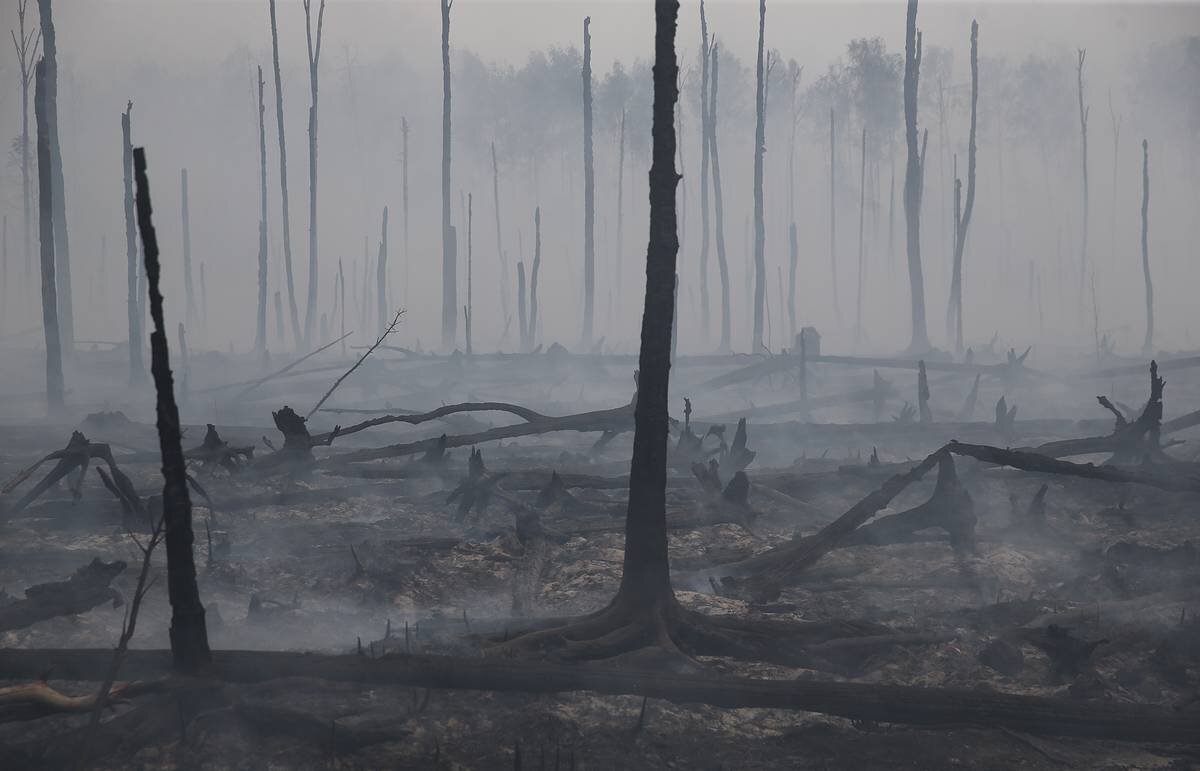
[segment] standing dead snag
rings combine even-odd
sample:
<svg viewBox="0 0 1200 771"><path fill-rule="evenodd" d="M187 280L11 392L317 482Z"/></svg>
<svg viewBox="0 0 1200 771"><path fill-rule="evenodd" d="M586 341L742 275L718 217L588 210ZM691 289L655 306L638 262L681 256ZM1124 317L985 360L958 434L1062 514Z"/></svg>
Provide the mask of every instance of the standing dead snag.
<svg viewBox="0 0 1200 771"><path fill-rule="evenodd" d="M180 172L181 204L181 220L184 280L186 300L186 320L188 325L194 326L197 314L192 278L191 259L190 223L188 201L188 174L186 168L182 168Z"/></svg>
<svg viewBox="0 0 1200 771"><path fill-rule="evenodd" d="M290 234L290 222L287 177L286 143L285 138L283 104L275 0L269 0L270 20L271 26L278 137L280 156L280 178L282 205L282 218L281 222L283 246L283 253L290 315L294 345L299 349L302 339L295 293Z"/></svg>
<svg viewBox="0 0 1200 771"><path fill-rule="evenodd" d="M388 225L388 206L383 208L381 231L381 238L379 246L376 269L378 329L382 335L388 328L386 314L388 305L387 292Z"/></svg>
<svg viewBox="0 0 1200 771"><path fill-rule="evenodd" d="M585 17L583 25L584 44L582 78L584 150L584 299L582 341L585 348L590 347L593 332L595 270L594 263L595 252L594 237L595 212L594 207L594 180L591 52L590 17Z"/></svg>
<svg viewBox="0 0 1200 771"><path fill-rule="evenodd" d="M754 248L754 261L755 279L753 309L753 334L751 352L756 354L763 350L763 323L765 295L765 228L763 190L763 158L765 151L766 74L764 68L765 0L760 0L756 71L756 126L753 170L755 235Z"/></svg>
<svg viewBox="0 0 1200 771"><path fill-rule="evenodd" d="M714 210L715 223L714 232L721 285L722 317L720 342L717 350L723 353L729 352L731 343L731 317L730 278L725 246L724 232L723 201L716 127L717 123L717 107L719 64L718 44L714 40L711 50L711 91L709 101L709 127L708 136L713 178Z"/></svg>
<svg viewBox="0 0 1200 771"><path fill-rule="evenodd" d="M451 88L449 35L452 0L441 0L442 38L443 98L442 125L441 204L442 224L442 280L443 290L442 313L442 347L448 350L454 347L456 335L457 309L456 247L454 231L451 225L450 187L451 183Z"/></svg>
<svg viewBox="0 0 1200 771"><path fill-rule="evenodd" d="M829 123L830 153L830 180L829 197L830 201L829 212L831 279L831 290L836 319L840 327L841 321L840 305L837 280L838 274L837 266L836 233L836 155L835 112L831 106Z"/></svg>
<svg viewBox="0 0 1200 771"><path fill-rule="evenodd" d="M37 136L37 163L39 178L39 218L42 314L46 352L46 389L48 410L54 412L64 408L64 391L61 342L59 325L55 255L55 236L53 218L53 191L49 125L47 116L48 98L45 59L40 59L35 66L35 113Z"/></svg>
<svg viewBox="0 0 1200 771"><path fill-rule="evenodd" d="M25 31L25 19L28 0L18 0L18 32L10 31L19 61L19 73L21 85L22 127L20 138L20 151L22 182L23 222L23 249L25 277L27 280L31 271L32 251L32 231L31 216L32 206L30 177L29 92L34 76L34 70L40 39L40 32L36 30Z"/></svg>
<svg viewBox="0 0 1200 771"><path fill-rule="evenodd" d="M318 279L317 228L317 152L318 117L318 75L325 2L320 0L316 30L315 45L311 21L311 0L302 0L305 14L307 53L311 99L308 124L309 144L309 266L307 299L304 328L304 346L311 349L316 312Z"/></svg>
<svg viewBox="0 0 1200 771"><path fill-rule="evenodd" d="M916 30L917 0L908 0L907 13L903 93L907 158L903 200L906 219L906 245L910 284L912 336L909 348L914 354L930 349L925 316L924 282L920 248L920 214L922 194L923 154L918 148L917 116L919 73L921 58L921 34Z"/></svg>
<svg viewBox="0 0 1200 771"><path fill-rule="evenodd" d="M493 171L493 185L495 220L496 228L497 256L501 268L500 279L500 295L503 320L503 327L506 333L511 316L510 312L509 277L507 256L503 249L498 178L498 166L494 142L491 142L491 156Z"/></svg>
<svg viewBox="0 0 1200 771"><path fill-rule="evenodd" d="M973 19L971 33L971 119L969 132L967 186L965 205L960 214L958 205L961 186L961 182L955 178L955 215L953 271L950 301L947 313L947 337L954 336L956 353L961 353L963 348L962 267L968 226L972 215L975 196L976 153L976 126L978 91L978 24Z"/></svg>
<svg viewBox="0 0 1200 771"><path fill-rule="evenodd" d="M1079 49L1077 64L1078 106L1081 135L1082 210L1082 219L1080 257L1080 278L1079 289L1081 310L1083 303L1083 289L1088 271L1088 231L1089 209L1088 160L1087 130L1090 107L1085 107L1083 91L1084 86L1083 73L1086 56L1086 49Z"/></svg>
<svg viewBox="0 0 1200 771"><path fill-rule="evenodd" d="M854 336L855 344L860 344L862 340L862 307L864 283L865 252L864 237L865 208L866 188L865 182L866 174L866 151L867 129L865 123L862 130L861 151L860 192L860 210L858 244L858 263L856 313Z"/></svg>
<svg viewBox="0 0 1200 771"><path fill-rule="evenodd" d="M1148 249L1148 216L1149 192L1148 141L1143 139L1143 191L1141 212L1142 218L1141 241L1142 258L1145 287L1146 309L1146 331L1142 349L1144 354L1151 354L1153 347L1154 325L1153 296L1153 287L1150 269Z"/></svg>
<svg viewBox="0 0 1200 771"><path fill-rule="evenodd" d="M467 233L467 302L464 308L465 340L465 351L467 355L472 355L472 329L473 307L473 288L472 261L473 244L472 240L473 220L473 194L468 193L467 218L468 222Z"/></svg>
<svg viewBox="0 0 1200 771"><path fill-rule="evenodd" d="M709 83L711 52L704 2L700 1L701 35L700 64L701 70L700 93L701 161L700 193L701 199L701 225L702 229L699 265L700 273L699 289L700 293L701 333L702 338L707 341L710 331L710 309L708 279L708 259L710 246L709 207L709 166L710 152L708 136L709 128ZM623 140L621 145L622 159L618 172L618 187L620 191L623 162ZM622 141L623 137L625 115L622 111ZM620 249L618 242L618 254Z"/></svg>
<svg viewBox="0 0 1200 771"><path fill-rule="evenodd" d="M527 338L527 346L531 348L535 344L538 324L538 299L537 295L538 281L538 275L540 270L541 254L540 207L535 207L535 249L529 284L529 312Z"/></svg>
<svg viewBox="0 0 1200 771"><path fill-rule="evenodd" d="M152 220L152 212L144 148L135 148L134 155L138 224L143 246L151 315L155 329L151 335L152 373L156 389L157 424L164 479L162 502L167 553L168 594L172 610L170 637L175 669L184 673L194 673L211 662L203 605L198 592L193 552L192 509L188 490L178 410L175 400L163 311L163 299L159 287L160 268L156 235Z"/></svg>
<svg viewBox="0 0 1200 771"><path fill-rule="evenodd" d="M266 355L268 256L267 172L265 126L264 82L262 76L262 69L260 65L257 70L260 166L260 212L258 266L258 298L256 322L255 352L261 357Z"/></svg>
<svg viewBox="0 0 1200 771"><path fill-rule="evenodd" d="M44 112L48 134L50 183L52 188L53 239L58 310L62 348L68 356L74 351L73 309L68 230L66 216L65 191L57 105L57 54L55 29L52 17L51 0L38 0L45 71L44 84L45 97Z"/></svg>

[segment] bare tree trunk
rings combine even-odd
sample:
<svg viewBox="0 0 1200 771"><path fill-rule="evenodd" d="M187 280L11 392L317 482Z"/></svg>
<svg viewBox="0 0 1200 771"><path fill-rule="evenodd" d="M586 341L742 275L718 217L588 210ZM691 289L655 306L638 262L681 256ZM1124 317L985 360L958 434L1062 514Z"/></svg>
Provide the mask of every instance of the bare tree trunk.
<svg viewBox="0 0 1200 771"><path fill-rule="evenodd" d="M1144 354L1150 354L1153 349L1154 325L1153 296L1153 287L1150 268L1148 248L1148 217L1149 193L1148 140L1143 139L1143 191L1141 212L1142 216L1141 242L1146 304L1146 331L1142 349Z"/></svg>
<svg viewBox="0 0 1200 771"><path fill-rule="evenodd" d="M456 245L451 220L450 188L451 182L451 91L449 43L451 0L441 0L442 35L443 95L442 131L442 267L443 294L442 313L442 348L452 349L455 343L457 322Z"/></svg>
<svg viewBox="0 0 1200 771"><path fill-rule="evenodd" d="M797 333L796 304L796 289L798 258L798 245L796 228L795 177L794 165L798 116L796 108L796 99L802 70L793 59L789 64L789 70L791 74L791 123L788 164L788 186L789 196L788 201L789 223L789 276L788 295L789 341L794 341Z"/></svg>
<svg viewBox="0 0 1200 771"><path fill-rule="evenodd" d="M302 0L305 13L307 52L311 99L308 124L309 152L309 262L307 299L304 329L304 347L311 350L312 344L311 339L316 311L318 295L318 264L317 171L318 103L318 72L323 26L324 0L320 0L316 30L316 39L314 44L311 22L311 0Z"/></svg>
<svg viewBox="0 0 1200 771"><path fill-rule="evenodd" d="M836 148L835 113L831 106L830 113L830 192L829 196L830 204L829 211L831 278L831 289L836 321L840 327L841 323L840 303L838 288L838 277L836 239Z"/></svg>
<svg viewBox="0 0 1200 771"><path fill-rule="evenodd" d="M402 151L403 155L402 178L404 245L403 286L401 294L406 304L409 288L409 202L408 171L409 157L408 142L409 128L406 116L402 118Z"/></svg>
<svg viewBox="0 0 1200 771"><path fill-rule="evenodd" d="M500 292L503 321L503 329L507 330L507 326L511 319L509 287L509 276L507 256L503 248L501 225L500 202L498 183L498 166L494 142L491 142L491 154L493 170L493 185L495 216L497 251L498 260L501 268Z"/></svg>
<svg viewBox="0 0 1200 771"><path fill-rule="evenodd" d="M38 0L43 49L43 58L46 63L45 87L46 101L45 107L50 151L54 238L55 275L62 349L65 356L73 355L74 346L73 301L68 230L66 215L65 190L57 105L57 73L56 36L52 17L51 0Z"/></svg>
<svg viewBox="0 0 1200 771"><path fill-rule="evenodd" d="M701 319L702 338L707 341L711 332L710 323L710 305L708 279L708 263L710 244L709 201L709 161L710 157L709 140L709 82L711 53L704 2L701 0L700 9L702 41L700 55L701 79L701 173L700 182L701 214L700 285ZM622 120L622 137L623 139L624 116L623 111Z"/></svg>
<svg viewBox="0 0 1200 771"><path fill-rule="evenodd" d="M521 352L528 352L529 348L529 328L527 323L526 302L526 284L524 262L519 260L517 264L518 282L518 316L520 348Z"/></svg>
<svg viewBox="0 0 1200 771"><path fill-rule="evenodd" d="M465 307L465 348L467 356L472 354L472 329L473 307L473 252L472 241L473 219L473 195L468 193L467 219L468 223L467 240L468 249L467 258L467 303Z"/></svg>
<svg viewBox="0 0 1200 771"><path fill-rule="evenodd" d="M864 274L865 252L864 235L865 201L866 150L867 130L865 124L862 131L861 152L860 191L860 213L858 239L858 264L856 316L854 338L856 346L862 342L862 308L864 289Z"/></svg>
<svg viewBox="0 0 1200 771"><path fill-rule="evenodd" d="M177 328L177 333L180 351L181 392L185 400L188 392L188 385L190 373L188 358L185 324L179 321Z"/></svg>
<svg viewBox="0 0 1200 771"><path fill-rule="evenodd" d="M620 305L619 299L622 280L622 269L624 245L623 230L623 207L625 140L625 131L626 111L623 107L619 132L617 202L617 220L615 266L615 282L618 304Z"/></svg>
<svg viewBox="0 0 1200 771"><path fill-rule="evenodd" d="M267 165L266 156L264 82L262 76L262 67L258 66L258 104L260 147L260 214L258 268L258 305L257 309L255 349L257 355L261 357L265 355L267 347L268 238L267 187Z"/></svg>
<svg viewBox="0 0 1200 771"><path fill-rule="evenodd" d="M274 302L277 340L281 349L285 347L286 341L286 335L284 330L284 326L281 293L277 290L274 294Z"/></svg>
<svg viewBox="0 0 1200 771"><path fill-rule="evenodd" d="M27 286L32 272L32 198L30 176L29 94L30 88L34 75L34 67L41 35L35 30L25 31L25 19L28 0L18 0L19 31L20 39L14 41L19 61L19 72L21 83L21 96L22 122L20 156L21 164L23 213L24 285Z"/></svg>
<svg viewBox="0 0 1200 771"><path fill-rule="evenodd" d="M194 674L211 662L205 619L205 610L200 600L196 579L193 551L192 511L186 478L186 466L181 445L180 420L175 400L163 311L163 300L159 287L160 265L155 229L151 220L152 211L144 148L135 148L134 155L138 224L144 250L150 307L154 330L151 335L152 371L156 389L157 424L164 479L162 502L167 558L168 594L172 610L170 638L175 670L185 674Z"/></svg>
<svg viewBox="0 0 1200 771"><path fill-rule="evenodd" d="M130 385L136 385L144 381L146 375L143 360L142 314L139 299L138 263L133 183L133 149L131 141L131 118L132 102L129 102L121 118L121 125L123 141L123 167L124 203L127 268L127 310L130 371Z"/></svg>
<svg viewBox="0 0 1200 771"><path fill-rule="evenodd" d="M181 196L181 216L184 280L186 300L186 319L188 324L193 324L197 314L193 286L191 264L190 226L188 203L188 181L187 168L182 168L180 174Z"/></svg>
<svg viewBox="0 0 1200 771"><path fill-rule="evenodd" d="M1088 271L1088 232L1089 210L1088 159L1087 130L1090 107L1085 107L1083 92L1083 73L1086 56L1086 49L1078 49L1077 75L1078 89L1078 103L1081 137L1082 204L1083 204L1082 218L1080 264L1079 305L1081 311L1083 306L1083 291Z"/></svg>
<svg viewBox="0 0 1200 771"><path fill-rule="evenodd" d="M722 315L721 334L718 350L724 354L730 351L731 337L730 278L725 246L724 231L723 201L716 126L719 78L719 53L717 44L714 40L710 53L711 59L708 139L709 137L713 182L716 247L721 284Z"/></svg>
<svg viewBox="0 0 1200 771"><path fill-rule="evenodd" d="M64 406L64 390L62 356L59 325L56 276L52 170L48 110L47 62L40 58L35 67L35 113L37 137L37 165L39 177L39 218L42 312L46 354L46 389L48 410L51 414L61 411Z"/></svg>
<svg viewBox="0 0 1200 771"><path fill-rule="evenodd" d="M905 128L907 148L907 160L904 191L904 204L906 219L906 241L910 286L912 335L909 350L915 353L927 351L930 347L927 330L925 314L924 283L920 247L920 215L923 184L922 153L918 150L917 103L921 54L921 35L916 28L917 0L908 0L906 30L904 89Z"/></svg>
<svg viewBox="0 0 1200 771"><path fill-rule="evenodd" d="M540 207L535 207L535 243L534 258L530 275L529 294L529 311L527 340L530 347L536 344L538 321L538 300L537 293L541 259Z"/></svg>
<svg viewBox="0 0 1200 771"><path fill-rule="evenodd" d="M381 231L381 238L379 246L376 268L377 301L376 306L379 335L389 328L389 312L387 296L388 220L388 206L383 208Z"/></svg>
<svg viewBox="0 0 1200 771"><path fill-rule="evenodd" d="M977 54L978 24L973 19L971 34L971 61L972 79L971 118L968 147L967 189L965 203L960 213L959 207L960 183L955 173L955 202L954 252L950 304L947 315L947 336L950 337L952 323L956 353L962 354L964 344L963 335L962 270L967 232L973 210L975 195L976 157L976 128L978 85L978 58Z"/></svg>
<svg viewBox="0 0 1200 771"><path fill-rule="evenodd" d="M293 341L298 350L301 346L302 337L295 291L290 233L290 220L287 175L287 163L281 76L276 18L276 0L269 0L272 40L278 138L280 157L280 177L282 208L282 218L281 222L285 273Z"/></svg>
<svg viewBox="0 0 1200 771"><path fill-rule="evenodd" d="M754 264L755 274L753 331L751 351L758 354L763 349L763 324L765 293L765 227L763 177L763 156L765 152L765 122L766 74L764 70L765 0L759 0L759 28L756 69L756 126L754 164L754 215L755 223Z"/></svg>
<svg viewBox="0 0 1200 771"><path fill-rule="evenodd" d="M1111 87L1108 96L1113 138L1112 189L1112 201L1110 223L1110 255L1115 261L1116 257L1116 241L1117 201L1119 157L1119 147L1121 128L1123 118L1114 112L1112 98Z"/></svg>
<svg viewBox="0 0 1200 771"><path fill-rule="evenodd" d="M595 269L594 262L595 251L594 236L595 213L594 208L594 169L593 146L592 89L590 17L585 17L583 29L584 41L582 85L584 145L583 149L584 161L584 298L582 340L585 347L590 346L593 334Z"/></svg>

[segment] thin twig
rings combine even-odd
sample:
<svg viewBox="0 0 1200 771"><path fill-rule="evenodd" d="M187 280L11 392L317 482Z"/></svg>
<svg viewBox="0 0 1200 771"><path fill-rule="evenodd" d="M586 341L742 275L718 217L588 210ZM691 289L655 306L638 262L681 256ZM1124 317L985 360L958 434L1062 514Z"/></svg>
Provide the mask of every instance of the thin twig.
<svg viewBox="0 0 1200 771"><path fill-rule="evenodd" d="M333 385L307 414L306 419L310 418L325 402L331 396L338 386L356 370L377 347L393 332L405 310L399 308L390 324L377 340L358 360L354 365L335 381Z"/></svg>

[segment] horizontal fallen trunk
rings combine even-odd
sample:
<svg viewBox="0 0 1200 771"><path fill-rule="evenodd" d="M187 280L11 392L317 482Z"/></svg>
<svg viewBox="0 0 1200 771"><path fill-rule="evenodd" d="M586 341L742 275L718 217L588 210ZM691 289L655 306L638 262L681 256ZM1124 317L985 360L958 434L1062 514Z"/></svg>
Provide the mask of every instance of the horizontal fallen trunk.
<svg viewBox="0 0 1200 771"><path fill-rule="evenodd" d="M395 423L404 423L410 425L417 425L446 417L453 414L476 412L502 412L512 414L529 423L553 420L556 419L517 405L499 402L479 402L446 405L425 413L415 414L393 414L371 419L340 429L338 436L344 436L374 427Z"/></svg>
<svg viewBox="0 0 1200 771"><path fill-rule="evenodd" d="M1200 492L1200 474L1160 473L1148 468L1131 469L1117 466L1097 466L1090 463L1082 464L1056 459L1035 452L1003 449L997 447L951 442L944 449L956 455L972 457L978 460L996 465L1007 466L1034 473L1046 473L1092 479L1122 484L1140 484L1172 492Z"/></svg>
<svg viewBox="0 0 1200 771"><path fill-rule="evenodd" d="M703 703L721 707L790 709L834 715L854 720L931 727L965 727L1001 728L1033 734L1119 741L1200 744L1200 722L1194 714L1149 706L1112 702L1087 702L981 691L862 683L766 680L515 661L500 659L389 655L381 659L282 652L214 651L207 677L234 682L261 682L289 676L362 683L369 686L394 685L429 688L547 693L580 691L659 698L678 703ZM1 650L0 678L32 678L49 669L65 680L101 680L112 655L105 650ZM129 651L122 674L144 680L165 676L171 671L171 654L164 650Z"/></svg>
<svg viewBox="0 0 1200 771"><path fill-rule="evenodd" d="M96 558L89 564L79 568L68 580L41 584L29 587L25 592L26 598L0 606L0 632L24 628L38 622L56 617L81 614L107 602L119 604L121 597L109 584L125 569L126 563L119 561L106 563Z"/></svg>

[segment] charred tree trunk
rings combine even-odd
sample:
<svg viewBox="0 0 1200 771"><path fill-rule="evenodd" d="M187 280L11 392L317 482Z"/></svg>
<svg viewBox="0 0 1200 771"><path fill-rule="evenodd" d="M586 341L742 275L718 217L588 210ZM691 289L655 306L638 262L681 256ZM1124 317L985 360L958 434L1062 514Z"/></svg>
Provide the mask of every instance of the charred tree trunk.
<svg viewBox="0 0 1200 771"><path fill-rule="evenodd" d="M450 186L451 182L451 90L450 67L450 12L453 0L441 0L443 95L442 126L441 200L442 208L442 275L443 291L442 314L442 347L448 350L454 347L457 323L456 246L451 220Z"/></svg>
<svg viewBox="0 0 1200 771"><path fill-rule="evenodd" d="M724 354L730 351L731 337L730 276L725 246L724 231L723 202L717 135L717 112L719 77L719 52L717 44L714 40L710 53L711 59L708 138L711 158L713 183L716 248L721 285L722 318L720 343L717 349Z"/></svg>
<svg viewBox="0 0 1200 771"><path fill-rule="evenodd" d="M188 181L187 168L182 168L180 174L181 196L181 218L184 278L186 301L186 319L188 324L194 324L197 312L192 278L191 261L190 226L188 202Z"/></svg>
<svg viewBox="0 0 1200 771"><path fill-rule="evenodd" d="M55 276L62 350L69 357L74 349L73 301L70 262L69 241L66 212L64 175L58 125L57 96L57 58L56 35L52 17L51 0L38 0L45 72L45 117L48 129L53 213Z"/></svg>
<svg viewBox="0 0 1200 771"><path fill-rule="evenodd" d="M139 300L138 271L138 258L133 183L133 149L131 141L131 118L132 102L129 102L121 118L123 145L123 168L124 202L127 266L127 313L129 341L130 385L135 385L144 381L146 376L143 358L142 314Z"/></svg>
<svg viewBox="0 0 1200 771"><path fill-rule="evenodd" d="M46 354L46 390L48 411L53 414L64 408L64 391L62 353L59 325L56 277L52 169L49 124L47 115L49 98L47 82L47 63L43 57L35 65L35 113L37 137L37 165L39 177L39 219L42 313Z"/></svg>
<svg viewBox="0 0 1200 771"><path fill-rule="evenodd" d="M788 295L789 341L795 340L797 332L796 305L796 289L798 258L798 246L796 226L795 189L795 181L794 162L798 116L796 108L796 100L802 69L792 60L789 65L791 76L791 124L788 165L788 185L789 195L788 209L790 221L789 228L789 274Z"/></svg>
<svg viewBox="0 0 1200 771"><path fill-rule="evenodd" d="M585 348L590 347L593 331L595 273L594 258L595 254L594 231L595 214L594 207L594 168L593 145L592 88L590 18L585 16L583 28L584 44L582 75L584 182L584 302L582 332L582 340Z"/></svg>
<svg viewBox="0 0 1200 771"><path fill-rule="evenodd" d="M29 93L34 76L34 69L40 37L33 29L26 33L25 20L28 0L18 0L18 30L21 39L14 41L19 61L19 72L21 83L21 111L22 120L20 156L22 181L24 278L27 285L32 269L32 199L30 175Z"/></svg>
<svg viewBox="0 0 1200 771"><path fill-rule="evenodd" d="M265 119L264 82L262 76L262 67L258 66L258 105L260 149L260 213L258 267L258 303L256 321L255 351L260 357L265 355L267 348L267 308L268 254L267 171L265 129Z"/></svg>
<svg viewBox="0 0 1200 771"><path fill-rule="evenodd" d="M623 206L625 142L625 132L626 110L622 108L622 114L619 132L618 163L617 208L617 229L615 263L615 283L618 305L622 280L622 270L624 243L623 234Z"/></svg>
<svg viewBox="0 0 1200 771"><path fill-rule="evenodd" d="M472 355L472 330L473 308L473 275L472 254L473 250L472 243L473 215L473 195L468 193L467 218L468 223L467 240L467 303L465 307L465 350L467 355Z"/></svg>
<svg viewBox="0 0 1200 771"><path fill-rule="evenodd" d="M829 133L830 170L829 209L830 250L831 270L831 287L835 316L840 327L841 321L840 305L838 287L838 278L836 240L836 148L835 113L832 106L830 110Z"/></svg>
<svg viewBox="0 0 1200 771"><path fill-rule="evenodd" d="M344 357L346 345L345 343L346 333L345 326L346 304L346 288L344 271L343 266L343 260L339 257L338 264L338 281L339 293L340 315L340 328L341 352Z"/></svg>
<svg viewBox="0 0 1200 771"><path fill-rule="evenodd" d="M754 216L755 220L754 265L755 273L753 333L751 352L757 354L764 349L763 329L766 273L765 268L765 228L763 178L763 159L765 148L766 73L764 69L765 0L759 0L759 27L756 68L756 126L754 160Z"/></svg>
<svg viewBox="0 0 1200 771"><path fill-rule="evenodd" d="M1154 330L1153 289L1150 267L1148 248L1148 217L1149 193L1148 141L1143 139L1143 173L1142 177L1143 189L1141 212L1141 239L1142 261L1145 285L1146 315L1146 330L1142 350L1144 354L1152 353Z"/></svg>
<svg viewBox="0 0 1200 771"><path fill-rule="evenodd" d="M534 346L536 342L538 323L538 298L537 294L541 257L540 207L536 207L535 212L535 242L534 259L530 273L529 292L529 312L527 339L530 349Z"/></svg>
<svg viewBox="0 0 1200 771"><path fill-rule="evenodd" d="M381 229L381 238L378 251L376 270L377 297L376 308L379 333L382 334L388 328L389 322L388 314L387 283L388 233L388 206L383 209Z"/></svg>
<svg viewBox="0 0 1200 771"><path fill-rule="evenodd" d="M501 225L500 202L498 183L498 167L494 141L491 145L491 155L493 170L493 185L497 250L497 255L501 270L500 295L503 320L503 329L506 331L511 318L510 306L508 262L503 247Z"/></svg>
<svg viewBox="0 0 1200 771"><path fill-rule="evenodd" d="M977 54L978 24L973 20L971 34L971 69L972 73L971 116L968 147L967 197L960 213L958 204L960 183L956 175L955 184L955 201L954 253L950 303L947 315L947 337L954 336L956 353L962 353L964 344L963 335L962 270L967 232L972 213L975 196L977 99L978 95L978 58Z"/></svg>
<svg viewBox="0 0 1200 771"><path fill-rule="evenodd" d="M1088 231L1089 209L1088 160L1087 128L1090 107L1085 107L1083 91L1083 73L1086 57L1086 49L1079 49L1077 63L1078 106L1081 136L1082 219L1080 262L1079 304L1081 311L1083 306L1083 293L1088 271Z"/></svg>
<svg viewBox="0 0 1200 771"><path fill-rule="evenodd" d="M710 157L709 142L709 79L711 54L706 16L703 0L701 0L700 7L702 45L700 55L701 79L701 117L700 121L701 139L701 171L700 182L701 216L700 280L699 285L701 309L701 333L704 340L709 340L710 328L710 307L708 277L708 263L710 244L709 201L709 161ZM622 121L622 136L624 123L624 111Z"/></svg>
<svg viewBox="0 0 1200 771"><path fill-rule="evenodd" d="M281 349L285 346L286 340L286 335L284 329L284 325L282 303L281 293L277 290L274 294L274 302L277 339Z"/></svg>
<svg viewBox="0 0 1200 771"><path fill-rule="evenodd" d="M409 283L409 208L408 165L409 161L408 140L409 128L406 116L402 118L402 189L404 254L402 298L407 300ZM505 297L507 297L507 288L505 291Z"/></svg>
<svg viewBox="0 0 1200 771"><path fill-rule="evenodd" d="M865 205L866 144L867 136L867 130L865 124L862 131L861 150L860 195L860 211L858 239L858 264L857 287L856 314L854 338L856 345L862 343L862 307L864 288L865 247L864 240Z"/></svg>
<svg viewBox="0 0 1200 771"><path fill-rule="evenodd" d="M276 111L280 160L280 177L282 208L282 218L281 222L284 260L290 317L294 344L298 349L301 345L302 336L295 291L290 232L290 219L287 174L287 161L284 122L283 102L275 0L269 0L276 104Z"/></svg>
<svg viewBox="0 0 1200 771"><path fill-rule="evenodd" d="M518 283L518 316L519 338L520 349L522 353L529 351L528 327L526 309L526 285L525 270L523 261L518 261L517 265Z"/></svg>
<svg viewBox="0 0 1200 771"><path fill-rule="evenodd" d="M155 327L151 335L152 370L157 396L156 402L157 422L164 480L162 500L167 556L168 594L172 609L170 638L175 670L193 675L211 662L203 607L197 588L193 553L192 509L187 484L178 410L175 400L163 311L163 300L159 287L160 268L155 230L151 219L152 213L144 148L136 148L134 152L138 222L144 252L151 316Z"/></svg>
<svg viewBox="0 0 1200 771"><path fill-rule="evenodd" d="M318 11L315 45L311 23L311 0L302 0L305 13L307 52L311 100L308 123L309 178L309 263L307 300L304 329L304 346L311 349L318 295L318 267L317 174L318 100L318 74L325 3L321 0Z"/></svg>
<svg viewBox="0 0 1200 771"><path fill-rule="evenodd" d="M907 159L904 192L904 207L906 218L906 246L910 284L912 334L909 350L915 354L930 349L925 314L924 283L920 247L920 216L923 182L922 159L918 144L917 120L919 73L921 58L921 36L916 28L917 0L908 0L906 30L904 83L903 90Z"/></svg>

